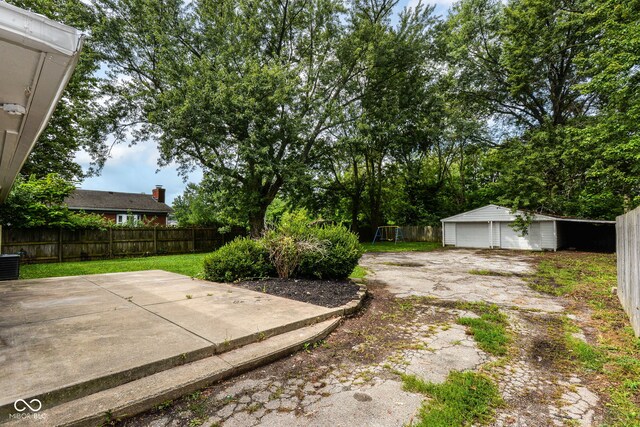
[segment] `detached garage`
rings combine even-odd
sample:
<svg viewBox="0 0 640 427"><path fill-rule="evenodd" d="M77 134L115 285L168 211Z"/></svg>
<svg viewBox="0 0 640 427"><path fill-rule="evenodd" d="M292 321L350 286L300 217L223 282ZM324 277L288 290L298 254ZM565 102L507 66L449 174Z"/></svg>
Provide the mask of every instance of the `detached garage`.
<svg viewBox="0 0 640 427"><path fill-rule="evenodd" d="M526 215L520 211L512 213L510 209L495 205L490 205L456 215L442 220L442 236L443 246L452 246L468 248L494 248L532 250L548 250L571 249L604 252L615 252L615 221L594 220L556 217L547 215L535 215L526 235L522 235L513 229L512 225L518 215Z"/></svg>

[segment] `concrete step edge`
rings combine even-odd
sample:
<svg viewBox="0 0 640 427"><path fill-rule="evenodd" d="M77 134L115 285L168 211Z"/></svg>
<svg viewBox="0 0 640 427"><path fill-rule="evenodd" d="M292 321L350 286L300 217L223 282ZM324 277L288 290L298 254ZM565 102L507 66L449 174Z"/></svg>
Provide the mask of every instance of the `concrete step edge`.
<svg viewBox="0 0 640 427"><path fill-rule="evenodd" d="M132 416L153 408L169 400L173 400L225 379L229 378L284 357L302 348L306 343L313 343L323 339L336 328L342 319L337 317L326 320L250 344L240 348L185 364L138 379L133 381L46 409L28 417L23 416L19 419L12 419L7 425L24 426L28 425L83 426L93 426L103 424L110 420Z"/></svg>
<svg viewBox="0 0 640 427"><path fill-rule="evenodd" d="M51 406L57 405L105 390L158 373L186 364L213 356L222 354L262 340L283 334L336 317L344 315L344 308L340 307L328 312L264 330L219 344L214 344L186 353L155 361L123 371L116 372L103 376L74 384L44 393L23 397L25 401L29 402L33 399L37 399L44 404ZM0 405L0 422L14 412L14 402L6 402Z"/></svg>

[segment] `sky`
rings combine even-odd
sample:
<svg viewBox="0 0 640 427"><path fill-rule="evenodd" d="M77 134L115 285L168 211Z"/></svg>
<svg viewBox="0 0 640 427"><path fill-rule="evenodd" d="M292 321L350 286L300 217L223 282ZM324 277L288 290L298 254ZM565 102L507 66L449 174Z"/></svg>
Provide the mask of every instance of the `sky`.
<svg viewBox="0 0 640 427"><path fill-rule="evenodd" d="M152 189L157 185L162 185L166 190L166 201L170 205L176 197L182 194L188 182L199 183L202 177L202 173L199 169L189 174L186 181L178 174L176 164L160 168L157 164L159 154L156 143L148 142L132 146L122 143L114 146L111 151L111 156L106 162L100 175L86 179L79 186L84 189L151 194ZM423 2L427 4L435 4L434 14L444 16L455 0L434 0ZM89 166L90 158L86 152L80 152L76 155L76 159L86 170ZM401 11L405 6L412 7L418 4L418 0L400 0L396 10Z"/></svg>

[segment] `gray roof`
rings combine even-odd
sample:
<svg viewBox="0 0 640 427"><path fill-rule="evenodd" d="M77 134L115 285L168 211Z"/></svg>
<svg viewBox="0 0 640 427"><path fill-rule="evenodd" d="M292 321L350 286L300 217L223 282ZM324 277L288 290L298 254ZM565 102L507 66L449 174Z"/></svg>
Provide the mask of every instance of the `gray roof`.
<svg viewBox="0 0 640 427"><path fill-rule="evenodd" d="M64 200L69 208L75 210L98 211L125 211L130 210L134 212L169 213L173 211L171 207L164 203L157 203L151 194L137 193L129 193L105 191L87 190L77 189Z"/></svg>
<svg viewBox="0 0 640 427"><path fill-rule="evenodd" d="M510 222L515 220L517 216L524 216L526 211L518 210L514 212L509 208L490 204L489 205L458 214L447 218L441 219L441 222L473 222L496 221L494 222L505 221ZM599 220L565 217L546 214L533 213L532 221L552 221L575 222L603 224L615 224L615 221Z"/></svg>

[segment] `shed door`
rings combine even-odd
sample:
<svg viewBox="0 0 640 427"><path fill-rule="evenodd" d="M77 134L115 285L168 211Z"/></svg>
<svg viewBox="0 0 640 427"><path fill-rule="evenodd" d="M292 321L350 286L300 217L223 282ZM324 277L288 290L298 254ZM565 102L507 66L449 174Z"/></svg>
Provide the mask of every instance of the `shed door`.
<svg viewBox="0 0 640 427"><path fill-rule="evenodd" d="M517 249L540 250L541 246L541 240L540 223L532 223L529 227L528 234L524 236L520 236L520 232L516 232L510 225L510 223L502 222L501 225L501 232L500 247L506 249Z"/></svg>
<svg viewBox="0 0 640 427"><path fill-rule="evenodd" d="M481 223L456 223L456 247L477 248L489 248L490 246L489 224L485 222Z"/></svg>

